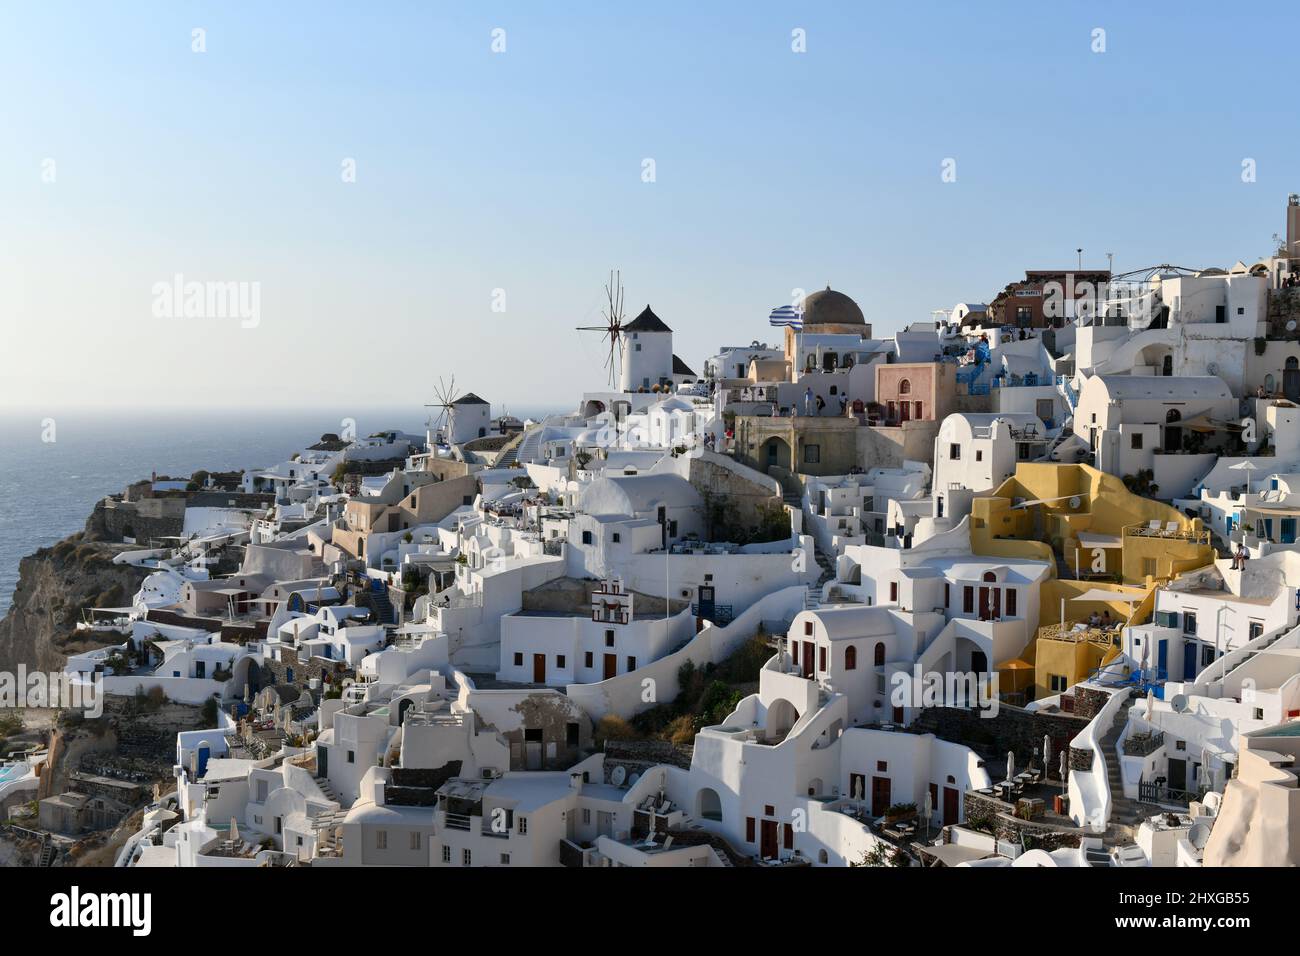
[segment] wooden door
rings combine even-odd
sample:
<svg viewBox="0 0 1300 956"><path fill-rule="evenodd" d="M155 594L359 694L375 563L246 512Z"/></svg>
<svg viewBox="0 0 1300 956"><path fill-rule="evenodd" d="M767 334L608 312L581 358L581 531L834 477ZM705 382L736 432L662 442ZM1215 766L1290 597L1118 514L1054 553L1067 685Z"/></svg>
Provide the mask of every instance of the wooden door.
<svg viewBox="0 0 1300 956"><path fill-rule="evenodd" d="M815 660L814 657L814 646L812 642L804 641L801 654L803 677L812 678Z"/></svg>
<svg viewBox="0 0 1300 956"><path fill-rule="evenodd" d="M761 820L761 840L760 851L762 859L775 859L778 855L778 825L776 820Z"/></svg>
<svg viewBox="0 0 1300 956"><path fill-rule="evenodd" d="M891 803L891 780L887 777L872 776L872 815L878 817L883 816Z"/></svg>
<svg viewBox="0 0 1300 956"><path fill-rule="evenodd" d="M958 823L959 818L959 792L955 787L945 786L943 797L943 825L947 826Z"/></svg>
<svg viewBox="0 0 1300 956"><path fill-rule="evenodd" d="M617 670L616 659L616 655L612 654L605 654L603 657L603 675L606 680L613 678L616 674Z"/></svg>
<svg viewBox="0 0 1300 956"><path fill-rule="evenodd" d="M546 658L544 654L533 654L533 683L545 683L546 667Z"/></svg>

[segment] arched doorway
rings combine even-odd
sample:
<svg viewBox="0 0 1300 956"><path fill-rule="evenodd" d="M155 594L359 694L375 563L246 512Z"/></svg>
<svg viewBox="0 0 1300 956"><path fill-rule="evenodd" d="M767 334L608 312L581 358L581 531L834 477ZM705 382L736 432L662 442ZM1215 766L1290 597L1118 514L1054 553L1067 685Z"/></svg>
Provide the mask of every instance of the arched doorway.
<svg viewBox="0 0 1300 956"><path fill-rule="evenodd" d="M778 742L786 736L799 718L799 714L792 703L785 699L778 699L767 710L765 729L766 736L770 742Z"/></svg>
<svg viewBox="0 0 1300 956"><path fill-rule="evenodd" d="M789 444L784 440L778 437L771 437L763 445L760 452L760 467L764 470L774 467L780 468L788 471L791 470L791 450Z"/></svg>
<svg viewBox="0 0 1300 956"><path fill-rule="evenodd" d="M1167 411L1165 432L1164 451L1168 453L1180 451L1182 447L1182 427L1178 424L1181 420L1181 414L1178 409L1172 408Z"/></svg>
<svg viewBox="0 0 1300 956"><path fill-rule="evenodd" d="M713 788L705 787L698 792L696 803L696 816L702 819L718 822L722 822L723 817L719 794Z"/></svg>
<svg viewBox="0 0 1300 956"><path fill-rule="evenodd" d="M1166 354L1164 355L1162 363L1162 376L1169 377L1173 375L1173 361L1172 354Z"/></svg>

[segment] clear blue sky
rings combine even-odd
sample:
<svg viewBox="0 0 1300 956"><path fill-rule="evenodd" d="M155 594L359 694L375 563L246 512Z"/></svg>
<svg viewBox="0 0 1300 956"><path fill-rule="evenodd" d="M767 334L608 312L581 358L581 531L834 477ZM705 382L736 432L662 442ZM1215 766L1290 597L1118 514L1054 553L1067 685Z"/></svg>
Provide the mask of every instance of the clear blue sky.
<svg viewBox="0 0 1300 956"><path fill-rule="evenodd" d="M0 314L6 346L0 406L137 405L180 393L202 404L421 405L441 373L499 404L561 403L605 384L600 345L572 330L596 317L607 270L622 268L630 315L648 302L677 333L676 351L695 368L720 345L770 336L765 314L792 290L830 284L856 299L883 335L959 301L987 299L1024 269L1072 265L1078 245L1092 267L1114 252L1117 271L1167 261L1195 267L1266 255L1288 192L1300 191L1299 122L1285 102L1300 20L1281 6L1264 14L1196 3L369 3L36 3L0 5ZM189 279L261 282L261 323L252 330L231 319L155 318L150 288L179 272ZM1257 183L1241 183L1242 159L1257 160ZM192 28L205 28L207 53L191 53ZM806 29L807 53L791 52L792 29ZM941 183L940 163L957 160L957 182ZM506 30L506 53L490 52L492 29ZM1095 27L1106 29L1106 53L1091 52ZM645 157L655 159L657 182L640 181ZM357 161L356 183L340 178L345 157ZM506 313L490 310L495 288L506 290ZM44 160L55 160L56 182L42 182Z"/></svg>

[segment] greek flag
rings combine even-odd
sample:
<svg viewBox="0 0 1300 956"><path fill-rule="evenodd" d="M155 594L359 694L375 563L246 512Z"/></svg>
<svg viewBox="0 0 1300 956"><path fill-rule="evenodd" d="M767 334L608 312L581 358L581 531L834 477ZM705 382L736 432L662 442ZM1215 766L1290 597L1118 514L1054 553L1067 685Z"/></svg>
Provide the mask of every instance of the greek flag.
<svg viewBox="0 0 1300 956"><path fill-rule="evenodd" d="M769 317L770 326L789 327L798 331L802 329L803 322L802 313L792 305L785 305L772 310Z"/></svg>

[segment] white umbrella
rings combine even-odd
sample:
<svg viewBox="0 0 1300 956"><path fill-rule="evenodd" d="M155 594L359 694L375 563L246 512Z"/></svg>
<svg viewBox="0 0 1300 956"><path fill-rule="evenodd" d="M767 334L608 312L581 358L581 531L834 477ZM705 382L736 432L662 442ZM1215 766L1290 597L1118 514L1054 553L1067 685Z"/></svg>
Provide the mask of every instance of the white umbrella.
<svg viewBox="0 0 1300 956"><path fill-rule="evenodd" d="M1066 783L1067 757L1067 753L1063 750L1060 755L1059 760L1059 772L1063 790L1065 789Z"/></svg>
<svg viewBox="0 0 1300 956"><path fill-rule="evenodd" d="M923 807L923 813L926 823L927 836L929 835L931 816L933 812L933 802L931 794L927 788L924 796Z"/></svg>
<svg viewBox="0 0 1300 956"><path fill-rule="evenodd" d="M1043 772L1044 780L1046 780L1048 772L1049 764L1051 753L1051 741L1050 736L1045 734L1043 740Z"/></svg>
<svg viewBox="0 0 1300 956"><path fill-rule="evenodd" d="M239 832L236 818L232 817L230 825L230 841L239 841Z"/></svg>
<svg viewBox="0 0 1300 956"><path fill-rule="evenodd" d="M1011 782L1014 776L1014 754L1012 751L1008 751L1007 756L1007 773L1006 778L1007 782Z"/></svg>
<svg viewBox="0 0 1300 956"><path fill-rule="evenodd" d="M1146 697L1146 720L1150 721L1153 715L1154 697L1154 690L1149 688Z"/></svg>
<svg viewBox="0 0 1300 956"><path fill-rule="evenodd" d="M1251 459L1244 459L1244 460L1230 467L1230 470L1242 470L1246 471L1246 494L1250 495L1250 472L1258 469Z"/></svg>

